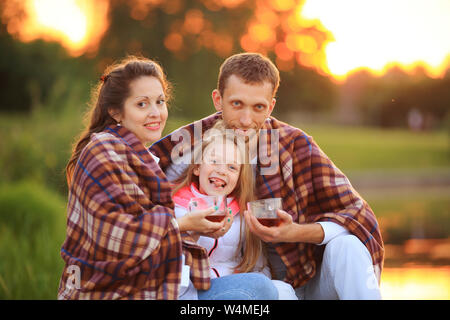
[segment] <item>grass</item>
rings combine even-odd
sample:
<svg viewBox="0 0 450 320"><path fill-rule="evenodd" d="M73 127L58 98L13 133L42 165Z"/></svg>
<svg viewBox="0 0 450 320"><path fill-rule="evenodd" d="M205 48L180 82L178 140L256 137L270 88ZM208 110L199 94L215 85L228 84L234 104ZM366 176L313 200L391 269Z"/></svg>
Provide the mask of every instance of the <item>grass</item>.
<svg viewBox="0 0 450 320"><path fill-rule="evenodd" d="M0 299L55 299L63 265L59 252L65 236L65 201L56 193L46 189L34 183L18 183L10 185L4 185L0 187L0 257Z"/></svg>
<svg viewBox="0 0 450 320"><path fill-rule="evenodd" d="M82 121L82 111L80 106L69 105L56 111L52 109L37 109L30 114L24 115L12 114L0 114L0 159L0 181L7 182L14 182L24 180L32 181L49 187L63 194L66 194L64 171L65 166L70 156L71 146L76 136L80 133Z"/></svg>
<svg viewBox="0 0 450 320"><path fill-rule="evenodd" d="M334 161L337 166L344 170L402 169L442 168L450 166L450 159L449 136L447 132L413 132L402 129L386 129L362 127L353 127L321 126L310 126L303 128L308 134L312 135L314 139L328 156Z"/></svg>

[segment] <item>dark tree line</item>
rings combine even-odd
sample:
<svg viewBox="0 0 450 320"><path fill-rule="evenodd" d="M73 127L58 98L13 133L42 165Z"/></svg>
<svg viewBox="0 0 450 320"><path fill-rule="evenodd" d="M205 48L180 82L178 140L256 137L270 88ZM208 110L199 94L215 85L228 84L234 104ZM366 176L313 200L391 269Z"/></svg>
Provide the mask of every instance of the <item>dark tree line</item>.
<svg viewBox="0 0 450 320"><path fill-rule="evenodd" d="M0 22L0 111L13 112L27 112L37 105L45 106L54 96L55 87L59 86L59 98L64 105L64 90L70 91L72 83L85 83L87 94L78 96L81 105L85 105L89 95L89 89L97 80L106 66L128 54L143 55L159 61L164 67L174 87L174 98L171 111L175 116L197 118L212 112L210 93L216 86L219 66L227 55L243 51L240 39L253 15L252 1L245 1L243 5L233 8L208 8L203 1L178 1L180 8L170 11L163 0L159 6L142 8L136 8L136 1L115 0L110 2L109 26L100 43L98 52L75 58L70 57L58 44L41 41L22 43L11 36L4 21ZM329 77L320 74L314 69L294 64L290 70L281 72L281 83L277 98L276 114L299 112L319 113L335 111L344 104L347 109L357 114L362 123L380 126L408 126L412 118L419 119L423 128L433 128L445 125L450 104L450 72L442 79L432 79L419 69L411 76L398 69L392 69L381 77L375 77L365 71L352 74L344 84L337 84ZM182 31L186 28L186 20L192 12L200 14L203 20L202 28L208 33ZM183 34L181 46L176 50L168 41L170 33ZM264 52L276 62L276 56L274 48L268 47ZM278 27L276 31L278 38L282 36Z"/></svg>

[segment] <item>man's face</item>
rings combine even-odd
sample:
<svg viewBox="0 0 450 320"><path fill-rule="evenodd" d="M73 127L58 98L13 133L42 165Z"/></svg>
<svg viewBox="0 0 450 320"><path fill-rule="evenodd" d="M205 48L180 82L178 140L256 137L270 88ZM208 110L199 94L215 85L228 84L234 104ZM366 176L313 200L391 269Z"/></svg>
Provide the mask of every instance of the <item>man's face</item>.
<svg viewBox="0 0 450 320"><path fill-rule="evenodd" d="M228 128L235 129L237 133L245 135L254 130L257 132L263 125L265 120L270 116L276 102L272 95L273 89L271 84L267 81L252 84L246 83L239 77L235 75L232 75L227 79L225 88L222 97L217 89L213 91L212 95L214 104L217 111L222 111L222 116Z"/></svg>

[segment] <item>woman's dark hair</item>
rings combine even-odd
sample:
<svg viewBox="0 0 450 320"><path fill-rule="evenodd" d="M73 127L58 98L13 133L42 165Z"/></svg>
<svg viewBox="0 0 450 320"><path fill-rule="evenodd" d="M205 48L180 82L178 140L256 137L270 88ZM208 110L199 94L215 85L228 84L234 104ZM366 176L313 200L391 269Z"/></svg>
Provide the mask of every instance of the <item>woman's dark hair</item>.
<svg viewBox="0 0 450 320"><path fill-rule="evenodd" d="M123 60L108 67L100 79L99 84L93 89L91 100L90 109L86 115L87 125L86 127L73 147L71 157L66 167L66 175L69 187L74 169L82 150L90 141L91 134L103 131L105 128L117 122L111 117L110 112L122 114L125 100L130 96L130 83L134 80L142 76L152 76L157 78L162 85L167 101L170 97L171 87L160 65L154 61L143 57L128 56Z"/></svg>

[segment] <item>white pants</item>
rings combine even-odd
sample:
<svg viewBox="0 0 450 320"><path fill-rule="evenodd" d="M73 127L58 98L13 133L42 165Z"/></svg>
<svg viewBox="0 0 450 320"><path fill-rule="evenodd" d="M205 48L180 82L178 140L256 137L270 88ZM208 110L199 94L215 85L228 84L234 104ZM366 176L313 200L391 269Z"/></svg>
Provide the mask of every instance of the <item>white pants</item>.
<svg viewBox="0 0 450 320"><path fill-rule="evenodd" d="M372 260L369 251L357 237L353 235L341 235L331 240L326 244L322 264L318 269L316 274L308 283L301 287L296 289L296 293L299 299L312 300L333 300L342 299L340 300L356 299L360 300L365 299L376 300L381 299L380 291L377 278L372 264ZM269 250L269 258L274 268L278 278L285 271L285 267L280 258L273 249Z"/></svg>
<svg viewBox="0 0 450 320"><path fill-rule="evenodd" d="M279 280L275 280L271 279L272 283L277 289L279 295L278 300L298 300L298 298L295 291L291 285L283 281Z"/></svg>

